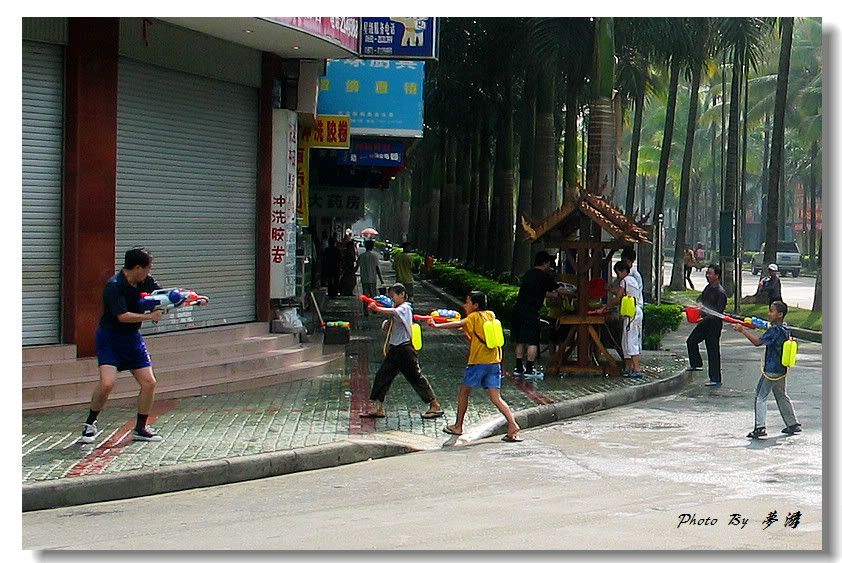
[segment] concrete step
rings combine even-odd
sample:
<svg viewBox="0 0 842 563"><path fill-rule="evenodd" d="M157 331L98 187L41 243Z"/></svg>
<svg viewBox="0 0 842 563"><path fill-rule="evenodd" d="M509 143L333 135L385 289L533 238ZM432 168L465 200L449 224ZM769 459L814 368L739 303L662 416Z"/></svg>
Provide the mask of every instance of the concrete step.
<svg viewBox="0 0 842 563"><path fill-rule="evenodd" d="M268 334L260 336L252 336L228 343L202 344L190 348L170 349L165 348L156 354L152 354L153 368L157 371L181 365L186 365L251 356L264 352L298 346L298 336L290 334ZM64 382L77 382L81 380L98 378L98 370L96 358L91 357L69 360L25 363L22 367L23 387L48 384L58 384Z"/></svg>
<svg viewBox="0 0 842 563"><path fill-rule="evenodd" d="M154 357L158 354L163 352L187 348L194 348L203 346L224 345L250 337L269 335L269 322L251 322L238 324L188 330L155 335L144 336L148 351Z"/></svg>
<svg viewBox="0 0 842 563"><path fill-rule="evenodd" d="M343 369L345 362L344 352L321 356L321 343L307 345L308 351L303 357L312 357L283 367L273 366L267 368L247 370L239 369L227 371L214 378L207 377L199 379L191 378L168 377L163 381L160 376L155 396L160 399L239 391L284 382L311 378L335 370ZM28 389L24 389L23 398L23 409L27 411L61 406L82 405L89 401L93 387L90 382L67 385L60 389L53 386ZM131 403L137 395L138 387L130 373L120 373L109 401L116 404Z"/></svg>
<svg viewBox="0 0 842 563"><path fill-rule="evenodd" d="M28 346L22 348L22 361L24 364L34 362L47 362L76 359L77 348L75 344L60 344L58 345L50 345Z"/></svg>

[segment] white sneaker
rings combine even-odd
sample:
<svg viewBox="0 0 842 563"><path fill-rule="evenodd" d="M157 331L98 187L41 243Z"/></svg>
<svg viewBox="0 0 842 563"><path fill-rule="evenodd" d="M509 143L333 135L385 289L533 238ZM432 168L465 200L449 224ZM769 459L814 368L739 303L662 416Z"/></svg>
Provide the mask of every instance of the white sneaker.
<svg viewBox="0 0 842 563"><path fill-rule="evenodd" d="M133 432L133 440L136 441L159 442L163 440L162 436L159 435L157 430L147 424L144 429L140 430L135 429Z"/></svg>
<svg viewBox="0 0 842 563"><path fill-rule="evenodd" d="M91 424L83 423L83 431L81 436L78 442L85 443L92 443L95 439L98 433L99 433L96 424L96 420Z"/></svg>

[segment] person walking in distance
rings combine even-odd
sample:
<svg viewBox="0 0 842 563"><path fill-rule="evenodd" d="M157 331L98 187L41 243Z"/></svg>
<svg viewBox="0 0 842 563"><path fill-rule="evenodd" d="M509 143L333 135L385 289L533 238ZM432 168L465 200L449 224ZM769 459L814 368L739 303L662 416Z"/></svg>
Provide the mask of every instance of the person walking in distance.
<svg viewBox="0 0 842 563"><path fill-rule="evenodd" d="M402 252L397 254L393 260L393 265L396 277L396 282L403 284L407 291L407 295L410 300L414 297L414 282L412 257L410 255L411 245L407 242L402 243Z"/></svg>
<svg viewBox="0 0 842 563"><path fill-rule="evenodd" d="M377 279L379 278L381 284L385 284L379 265L380 255L374 251L374 241L369 239L364 242L365 251L359 256L358 261L360 272L360 278L363 294L370 297L377 295ZM364 305L364 317L369 315L368 307Z"/></svg>
<svg viewBox="0 0 842 563"><path fill-rule="evenodd" d="M502 359L502 347L489 348L484 337L484 323L495 319L494 312L486 310L486 295L478 291L471 291L465 299L464 308L467 317L460 320L438 324L431 318L428 322L428 326L435 329L462 328L469 343L468 361L462 383L459 388L457 412L455 423L444 427L443 432L457 436L463 434L463 424L469 401L469 397L473 388L482 387L486 389L490 400L505 418L508 426L503 441L514 442L523 441L518 435L520 429L510 408L502 398L500 394L502 379L501 363Z"/></svg>
<svg viewBox="0 0 842 563"><path fill-rule="evenodd" d="M341 254L336 237L332 235L329 239L327 248L323 251L321 269L322 284L327 286L329 298L334 299L338 296L341 267Z"/></svg>
<svg viewBox="0 0 842 563"><path fill-rule="evenodd" d="M683 269L684 273L685 289L688 284L693 291L695 288L691 278L691 274L695 263L695 254L689 246L686 245L684 255L684 264Z"/></svg>
<svg viewBox="0 0 842 563"><path fill-rule="evenodd" d="M718 313L723 313L727 302L727 296L724 289L720 284L721 268L716 264L709 264L706 273L707 285L697 300L703 307L701 313L702 319L694 328L686 341L689 357L691 371L701 371L702 361L699 348L699 342L704 341L707 352L709 381L704 384L707 386L721 386L720 345L720 340L723 323L722 318L706 313L704 308L707 308Z"/></svg>
<svg viewBox="0 0 842 563"><path fill-rule="evenodd" d="M801 432L802 428L796 417L791 401L786 392L787 367L782 364L783 346L790 336L790 331L784 320L788 310L787 305L781 301L775 301L769 307L769 320L771 327L761 336L741 325L735 325L735 330L745 336L756 346L765 345L766 349L760 379L756 387L754 428L746 437L757 438L767 435L765 424L767 411L766 404L769 394L773 393L779 410L786 426L781 432L789 435Z"/></svg>
<svg viewBox="0 0 842 563"><path fill-rule="evenodd" d="M140 387L137 403L137 422L132 435L133 440L155 442L163 440L159 433L146 423L154 402L156 380L152 369L151 360L139 330L143 321L159 321L163 315L159 309L145 314L139 306L141 292L151 292L161 287L150 274L152 267L153 256L144 248L134 248L125 252L124 267L106 282L103 292L103 313L96 331L96 348L99 371L99 381L93 392L88 417L84 424L80 442L93 443L98 433L96 420L112 390L119 371L130 370Z"/></svg>

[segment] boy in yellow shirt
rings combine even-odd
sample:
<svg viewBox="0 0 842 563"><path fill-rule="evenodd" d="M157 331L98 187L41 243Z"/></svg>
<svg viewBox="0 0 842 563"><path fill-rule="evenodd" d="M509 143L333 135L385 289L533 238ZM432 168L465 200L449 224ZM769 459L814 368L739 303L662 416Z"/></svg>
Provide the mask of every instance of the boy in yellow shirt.
<svg viewBox="0 0 842 563"><path fill-rule="evenodd" d="M523 441L518 435L520 428L515 421L512 411L502 398L500 392L502 377L501 363L502 359L502 347L490 348L486 346L483 326L485 322L495 318L494 312L485 310L487 301L485 293L473 290L465 299L464 308L466 315L462 320L437 324L431 318L428 322L429 328L463 328L470 345L468 361L463 380L459 388L456 424L446 426L442 431L457 436L462 434L464 417L467 410L471 390L480 386L487 389L491 401L505 417L508 424L507 434L503 437L503 441L514 442Z"/></svg>

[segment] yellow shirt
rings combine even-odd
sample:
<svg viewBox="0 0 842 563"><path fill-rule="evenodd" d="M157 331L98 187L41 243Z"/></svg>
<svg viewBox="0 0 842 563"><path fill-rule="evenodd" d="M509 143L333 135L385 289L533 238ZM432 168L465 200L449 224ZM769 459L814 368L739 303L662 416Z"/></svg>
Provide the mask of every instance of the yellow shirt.
<svg viewBox="0 0 842 563"><path fill-rule="evenodd" d="M500 363L502 359L502 348L489 349L485 344L484 322L494 319L496 315L491 311L475 311L466 317L466 322L463 328L466 336L469 339L470 345L468 365L483 364L491 364Z"/></svg>

